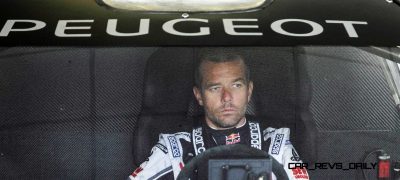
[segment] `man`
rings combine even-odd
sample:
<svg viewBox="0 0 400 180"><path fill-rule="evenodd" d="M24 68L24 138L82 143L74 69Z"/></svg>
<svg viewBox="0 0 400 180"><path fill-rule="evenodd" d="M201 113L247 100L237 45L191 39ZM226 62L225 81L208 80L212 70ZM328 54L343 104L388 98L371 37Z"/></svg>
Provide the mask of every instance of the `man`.
<svg viewBox="0 0 400 180"><path fill-rule="evenodd" d="M199 62L195 70L195 85L193 92L198 102L204 109L205 113L205 117L194 127L192 132L180 132L173 134L161 134L158 142L153 148L151 152L151 156L134 171L129 177L131 179L176 179L183 166L195 156L203 152L208 148L221 145L238 144L243 144L266 151L280 163L281 163L290 179L308 179L308 175L305 170L295 169L288 169L288 163L293 162L300 162L298 155L289 140L289 128L284 128L278 129L268 128L261 132L258 122L252 121L246 118L245 113L253 91L253 83L250 79L250 73L248 68L245 63L243 56L232 50L215 48L213 49L203 49L200 54Z"/></svg>

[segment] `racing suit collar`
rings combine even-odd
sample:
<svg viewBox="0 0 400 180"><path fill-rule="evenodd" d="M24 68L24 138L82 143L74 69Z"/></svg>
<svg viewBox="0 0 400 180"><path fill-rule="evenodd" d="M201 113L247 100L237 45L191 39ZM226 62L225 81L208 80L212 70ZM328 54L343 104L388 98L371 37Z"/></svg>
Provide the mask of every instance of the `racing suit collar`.
<svg viewBox="0 0 400 180"><path fill-rule="evenodd" d="M204 122L203 124L204 134L206 146L208 148L220 145L224 145L228 144L230 138L232 144L241 143L248 143L243 141L243 135L247 136L249 129L248 121L246 120L244 124L239 127L235 127L230 129L222 130L216 130L211 128ZM242 142L240 139L242 135Z"/></svg>

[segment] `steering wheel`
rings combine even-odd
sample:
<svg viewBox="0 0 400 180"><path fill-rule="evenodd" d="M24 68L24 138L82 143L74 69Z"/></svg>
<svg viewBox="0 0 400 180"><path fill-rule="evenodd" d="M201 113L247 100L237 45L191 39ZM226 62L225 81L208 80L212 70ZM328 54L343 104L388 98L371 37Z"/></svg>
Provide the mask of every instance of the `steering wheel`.
<svg viewBox="0 0 400 180"><path fill-rule="evenodd" d="M185 180L192 179L196 169L199 172L208 172L208 160L212 158L222 158L220 159L229 158L264 158L268 157L272 159L272 172L274 173L278 180L288 180L288 177L282 165L275 159L271 156L269 156L267 152L254 148L249 147L241 144L236 144L232 145L227 145L214 147L207 150L203 152L195 157L184 166L177 178L177 180ZM208 175L201 175L207 180Z"/></svg>

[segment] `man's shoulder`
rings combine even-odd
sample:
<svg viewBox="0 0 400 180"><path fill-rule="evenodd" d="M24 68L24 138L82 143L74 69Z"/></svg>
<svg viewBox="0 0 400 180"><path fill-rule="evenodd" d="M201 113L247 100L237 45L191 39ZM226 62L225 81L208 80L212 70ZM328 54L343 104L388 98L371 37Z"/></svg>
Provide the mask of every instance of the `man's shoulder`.
<svg viewBox="0 0 400 180"><path fill-rule="evenodd" d="M270 136L278 134L283 134L289 136L290 134L290 128L285 127L277 128L269 127L263 130L263 135L266 136Z"/></svg>
<svg viewBox="0 0 400 180"><path fill-rule="evenodd" d="M246 115L246 118L249 123L258 124L261 130L263 130L262 133L264 135L277 133L290 134L290 128L284 127L277 128L273 127L270 126L272 125L267 122L269 121L264 121L252 115Z"/></svg>
<svg viewBox="0 0 400 180"><path fill-rule="evenodd" d="M264 137L264 141L268 142L268 153L274 157L276 159L282 164L284 162L283 159L283 154L288 151L292 152L294 150L293 146L290 141L290 129L285 127L280 128L276 128L268 127L263 132Z"/></svg>
<svg viewBox="0 0 400 180"><path fill-rule="evenodd" d="M174 139L179 140L191 141L191 134L190 132L186 132L182 131L183 132L178 132L170 134L162 133L159 135L159 139L161 140L165 140L170 141Z"/></svg>
<svg viewBox="0 0 400 180"><path fill-rule="evenodd" d="M263 132L264 141L271 140L270 142L277 143L275 144L279 144L283 143L285 145L291 145L290 138L290 129L286 127L279 128L267 127Z"/></svg>

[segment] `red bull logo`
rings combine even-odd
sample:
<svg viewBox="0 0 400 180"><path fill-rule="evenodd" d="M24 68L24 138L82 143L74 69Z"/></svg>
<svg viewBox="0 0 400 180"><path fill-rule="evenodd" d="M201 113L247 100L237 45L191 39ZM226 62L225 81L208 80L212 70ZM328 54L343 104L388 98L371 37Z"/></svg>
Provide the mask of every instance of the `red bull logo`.
<svg viewBox="0 0 400 180"><path fill-rule="evenodd" d="M231 135L227 136L226 137L226 143L227 145L231 144L235 144L239 142L240 142L240 134L238 133L232 133Z"/></svg>

